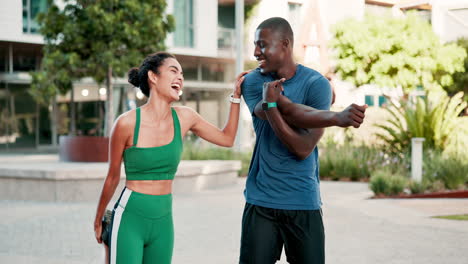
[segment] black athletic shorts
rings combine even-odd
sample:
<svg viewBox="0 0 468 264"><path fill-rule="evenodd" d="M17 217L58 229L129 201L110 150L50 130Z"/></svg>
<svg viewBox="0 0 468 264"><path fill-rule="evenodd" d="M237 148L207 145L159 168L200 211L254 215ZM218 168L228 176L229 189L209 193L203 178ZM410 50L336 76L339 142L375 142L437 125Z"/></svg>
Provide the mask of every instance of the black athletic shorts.
<svg viewBox="0 0 468 264"><path fill-rule="evenodd" d="M284 210L267 208L246 203L243 214L241 240L240 257L239 264L269 264L276 263L280 258L283 246L284 244L286 258L289 263L294 264L325 264L325 258L324 244L325 236L321 210Z"/></svg>

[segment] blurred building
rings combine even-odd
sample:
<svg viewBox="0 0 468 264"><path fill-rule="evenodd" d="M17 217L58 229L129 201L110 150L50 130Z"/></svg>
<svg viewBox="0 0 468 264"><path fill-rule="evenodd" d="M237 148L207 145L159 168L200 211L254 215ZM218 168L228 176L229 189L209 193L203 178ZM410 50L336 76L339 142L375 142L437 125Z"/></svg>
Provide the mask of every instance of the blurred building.
<svg viewBox="0 0 468 264"><path fill-rule="evenodd" d="M352 17L358 18L364 15L364 0L262 0L259 3L251 20L247 21L246 36L246 42L248 59L254 60L253 54L254 50L253 44L256 27L264 20L270 17L282 17L289 21L293 29L295 38L294 47L294 52L297 61L303 64L315 69L324 74L328 72L330 67L329 52L327 44L331 37L330 31L330 27L337 22L345 18Z"/></svg>
<svg viewBox="0 0 468 264"><path fill-rule="evenodd" d="M57 121L51 122L51 107L38 105L28 93L31 78L28 72L38 70L41 62L43 41L36 18L38 13L47 10L47 0L26 0L20 1L0 0L0 150L10 147L29 147L51 144L52 127L56 126L58 134L68 134L70 127L70 94L57 97L58 104ZM176 30L168 36L166 43L168 51L175 54L183 67L185 79L184 93L179 104L184 104L194 108L212 123L221 126L225 123L229 107L228 97L234 87L235 71L235 1L217 0L169 0L167 12L173 14L176 19ZM90 78L86 78L74 84L74 99L76 107L77 133L83 135L99 135L102 131L105 99L107 92L105 88L99 86ZM119 113L142 104L145 100L144 96L128 83L125 78L114 79L115 109Z"/></svg>
<svg viewBox="0 0 468 264"><path fill-rule="evenodd" d="M256 27L260 22L269 17L278 16L285 18L291 23L295 34L295 53L297 61L317 70L323 74L330 73L333 69L332 51L327 45L333 36L331 32L332 26L343 19L350 18L362 19L366 13L382 15L404 16L407 11L415 11L422 17L429 21L432 25L434 32L445 42L453 41L461 37L468 37L468 0L431 0L427 1L419 0L299 0L264 0L259 3L257 11L253 19L248 22L247 49L248 59L253 60L253 40ZM380 88L373 85L367 85L357 88L334 77L332 83L336 90L336 101L334 106L338 108L345 107L352 103L367 104L378 107L388 104L383 94L396 98L403 95L402 91L392 87ZM422 95L423 90L413 92L414 96Z"/></svg>
<svg viewBox="0 0 468 264"><path fill-rule="evenodd" d="M275 16L283 17L291 23L295 34L294 50L297 61L326 74L333 69L331 51L327 44L332 37L331 26L348 17L361 19L366 12L381 14L386 13L401 17L407 10L415 10L423 17L432 23L433 28L443 41L452 41L461 36L468 36L468 0L392 1L350 0L244 0L245 5L255 4L250 16L245 22L244 39L244 56L246 69L258 67L253 54L254 49L253 40L256 27L265 19ZM183 67L185 79L184 95L179 103L191 106L209 121L219 126L224 126L229 108L228 96L232 90L236 73L235 0L168 0L168 13L172 13L176 20L176 30L168 36L166 43L168 51L175 54ZM19 146L27 147L51 144L52 130L56 127L58 134L68 134L70 127L70 94L58 97L57 122L51 122L51 108L38 105L28 93L31 80L29 72L39 69L42 55L43 38L38 34L37 13L47 10L47 0L26 0L20 1L0 0L0 150L8 147ZM77 133L84 135L99 135L102 131L106 89L99 86L90 79L86 78L74 84L74 96L77 112ZM356 89L352 85L333 79L337 96L335 106L343 107L353 103L367 103L374 106L380 106L386 103L383 94L399 95L397 90L366 86ZM135 107L145 102L144 96L126 82L126 78L114 79L115 111L119 113ZM251 147L254 141L249 113L244 108L241 116L242 146Z"/></svg>

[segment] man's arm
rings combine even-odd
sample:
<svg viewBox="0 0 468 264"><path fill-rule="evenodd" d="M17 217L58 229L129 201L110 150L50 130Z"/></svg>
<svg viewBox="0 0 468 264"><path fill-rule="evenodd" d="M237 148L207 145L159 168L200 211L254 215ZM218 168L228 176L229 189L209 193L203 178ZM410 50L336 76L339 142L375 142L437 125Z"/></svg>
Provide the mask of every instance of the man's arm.
<svg viewBox="0 0 468 264"><path fill-rule="evenodd" d="M304 105L294 103L284 96L280 95L277 102L279 110L285 120L289 126L303 128L323 128L333 126L345 127L352 126L358 129L362 123L365 116L365 111L368 106L359 106L354 103L341 112L336 112L324 110L320 110ZM262 101L259 101L255 107L254 113L259 118L266 120L267 118L262 108Z"/></svg>
<svg viewBox="0 0 468 264"><path fill-rule="evenodd" d="M267 118L263 109L262 110L262 106L263 100L260 100L256 105L254 109L254 112L255 116L263 120L267 120Z"/></svg>
<svg viewBox="0 0 468 264"><path fill-rule="evenodd" d="M283 117L283 119L286 123L286 127L282 128L287 131L288 131L287 136L283 138L279 137L283 144L285 144L289 151L297 157L302 160L309 156L318 143L324 133L324 128L304 129L300 129L294 128L291 124L291 120L284 116L280 107L280 111ZM263 99L256 106L254 112L255 116L263 120L268 120L264 110L262 109L262 105ZM281 134L280 129L275 130L275 135ZM298 106L302 106L304 105L294 104ZM276 127L272 126L273 130Z"/></svg>
<svg viewBox="0 0 468 264"><path fill-rule="evenodd" d="M320 110L301 104L295 104L286 97L281 95L278 99L278 106L284 118L289 125L302 128L321 128L333 126L345 127L352 126L356 128L359 128L363 121L365 116L366 105L362 106L352 104L341 112L336 112L325 110Z"/></svg>
<svg viewBox="0 0 468 264"><path fill-rule="evenodd" d="M276 135L280 140L288 149L291 152L298 158L302 160L308 157L315 147L322 136L324 132L323 128L310 129L306 130L302 129L294 129L289 126L283 118L281 114L277 108L272 108L264 112L268 120Z"/></svg>
<svg viewBox="0 0 468 264"><path fill-rule="evenodd" d="M281 110L275 107L269 109L265 111L261 109L259 103L255 108L255 113L257 117L261 118L263 113L273 129L276 135L285 146L301 160L306 158L310 154L317 144L324 132L323 127L338 125L339 126L348 126L352 125L358 128L361 123L365 113L360 114L355 109L356 106L351 106L339 113L323 110L319 110L303 105L293 103L287 98L279 94L283 89L281 84L285 79L281 79L264 85L263 96L263 100L270 102L278 102ZM292 128L291 125L295 127L311 128L315 128L303 133ZM365 111L365 106L362 110Z"/></svg>

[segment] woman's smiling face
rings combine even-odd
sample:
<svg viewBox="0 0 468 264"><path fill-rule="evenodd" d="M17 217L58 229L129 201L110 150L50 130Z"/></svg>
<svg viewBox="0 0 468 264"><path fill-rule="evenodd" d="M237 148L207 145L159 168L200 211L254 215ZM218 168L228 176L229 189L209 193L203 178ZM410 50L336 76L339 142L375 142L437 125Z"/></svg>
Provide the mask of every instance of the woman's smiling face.
<svg viewBox="0 0 468 264"><path fill-rule="evenodd" d="M153 82L155 86L155 92L159 95L166 98L170 99L170 101L175 101L179 100L182 93L184 79L181 65L176 59L172 58L167 58L162 65L158 69L158 74L151 73L151 82Z"/></svg>

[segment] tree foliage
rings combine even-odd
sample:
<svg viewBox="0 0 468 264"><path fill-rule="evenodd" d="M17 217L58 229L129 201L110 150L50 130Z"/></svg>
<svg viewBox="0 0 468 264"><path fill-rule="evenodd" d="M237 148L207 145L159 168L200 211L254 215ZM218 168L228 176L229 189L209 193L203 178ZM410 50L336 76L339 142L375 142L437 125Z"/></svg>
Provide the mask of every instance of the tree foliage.
<svg viewBox="0 0 468 264"><path fill-rule="evenodd" d="M443 86L448 86L452 84L452 74L463 71L463 61L467 55L465 50L454 43L448 44L443 44L432 30L431 25L415 13L410 12L403 18L367 15L362 22L354 19L348 19L336 24L333 30L334 36L331 45L336 50L337 64L337 72L346 80L357 86L368 84L375 84L381 87L402 87L405 94L419 86L429 90L439 89Z"/></svg>
<svg viewBox="0 0 468 264"><path fill-rule="evenodd" d="M453 76L453 84L449 86L445 86L444 88L449 94L453 94L461 91L465 93L464 100L468 102L468 56L466 56L464 62L464 67L465 71L463 72L456 72ZM468 52L468 38L462 38L458 40L457 40L456 44L464 48L467 54Z"/></svg>
<svg viewBox="0 0 468 264"><path fill-rule="evenodd" d="M111 77L123 77L130 68L138 65L145 56L154 52L165 49L164 43L167 33L174 29L174 20L172 16L165 13L166 1L162 0L64 0L64 7L60 8L50 0L48 12L39 15L40 31L45 40L44 55L40 72L33 73L33 82L31 93L39 99L54 95L58 92L65 93L71 88L72 81L85 77L92 77L99 85L106 81L108 88L108 94L112 92L109 88L111 84Z"/></svg>

